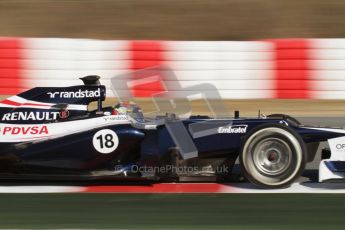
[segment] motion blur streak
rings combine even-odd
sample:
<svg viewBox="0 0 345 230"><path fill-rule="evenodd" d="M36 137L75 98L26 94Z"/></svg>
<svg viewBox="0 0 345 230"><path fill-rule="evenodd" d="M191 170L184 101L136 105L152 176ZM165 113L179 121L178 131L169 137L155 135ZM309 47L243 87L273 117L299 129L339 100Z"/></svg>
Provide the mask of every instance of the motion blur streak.
<svg viewBox="0 0 345 230"><path fill-rule="evenodd" d="M0 5L0 30L2 36L39 37L97 38L104 39L152 39L175 40L251 40L255 39L292 37L317 38L345 37L345 2L341 0L293 0L287 1L265 0L219 0L215 2L211 0L180 0L172 1L150 0L129 0L125 1L117 0L112 1L106 0L76 0L72 1L62 0L58 1L50 0L31 0L29 4L22 0L1 0Z"/></svg>
<svg viewBox="0 0 345 230"><path fill-rule="evenodd" d="M10 94L19 92L32 87L66 86L80 84L76 76L84 76L90 74L102 75L102 80L108 89L108 95L111 96L110 78L119 79L125 83L140 82L131 87L132 97L149 97L153 94L167 90L172 98L182 98L186 95L190 95L203 93L209 96L210 89L204 86L212 84L223 99L270 99L274 98L285 99L345 99L344 67L345 57L345 39L285 39L250 41L158 41L105 40L83 39L49 38L0 38L0 77L4 79L0 83L0 94ZM146 82L132 71L158 66L161 76L172 70L177 79L158 79ZM119 87L115 90L119 92L127 90Z"/></svg>
<svg viewBox="0 0 345 230"><path fill-rule="evenodd" d="M345 210L345 194L335 194L331 196L326 194L199 194L77 194L1 194L0 198L2 203L0 207L1 218L1 227L5 229L125 229L308 229L325 229L330 227L334 229L343 229L343 214Z"/></svg>

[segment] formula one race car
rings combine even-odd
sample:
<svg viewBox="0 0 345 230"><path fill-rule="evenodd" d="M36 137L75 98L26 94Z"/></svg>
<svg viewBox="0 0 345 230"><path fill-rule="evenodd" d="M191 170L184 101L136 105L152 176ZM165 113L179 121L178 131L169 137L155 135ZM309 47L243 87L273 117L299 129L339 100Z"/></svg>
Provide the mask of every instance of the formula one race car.
<svg viewBox="0 0 345 230"><path fill-rule="evenodd" d="M242 118L237 115L233 118L213 119L206 116L192 116L188 119L180 119L173 114L151 118L145 118L139 106L134 103L121 103L113 107L102 107L106 91L105 86L101 85L98 76L89 76L82 78L84 85L65 87L38 87L1 101L0 106L0 150L0 179L57 180L89 180L100 179L104 180L137 181L146 180L151 182L160 181L225 181L230 178L235 161L239 157L242 172L247 179L258 186L269 188L287 187L300 176L307 163L313 160L320 142L329 140L330 150L325 149L323 156L327 158L320 162L320 181L331 179L345 178L345 130L332 128L306 127L290 116L278 114L254 118ZM88 104L94 101L98 101L98 108L92 111L88 111Z"/></svg>

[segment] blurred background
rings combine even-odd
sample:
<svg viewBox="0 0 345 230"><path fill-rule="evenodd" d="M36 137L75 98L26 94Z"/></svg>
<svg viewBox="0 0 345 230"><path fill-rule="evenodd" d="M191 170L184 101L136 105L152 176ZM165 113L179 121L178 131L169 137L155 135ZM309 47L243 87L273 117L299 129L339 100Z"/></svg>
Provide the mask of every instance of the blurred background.
<svg viewBox="0 0 345 230"><path fill-rule="evenodd" d="M341 0L292 0L288 1L282 0L182 0L169 1L153 0L96 0L30 0L30 2L23 0L1 0L0 5L0 36L38 37L92 38L99 39L126 39L199 40L251 40L277 38L340 38L345 37L345 2Z"/></svg>
<svg viewBox="0 0 345 230"><path fill-rule="evenodd" d="M306 121L312 116L320 116L312 121L316 124L323 124L344 126L344 118L334 120L332 116L345 117L345 0L119 0L0 0L0 98L5 98L36 86L68 86L82 83L78 78L90 74L100 75L102 82L110 89L110 78L115 76L124 78L127 82L138 80L131 75L132 71L164 65L172 69L177 78L168 86L174 97L179 98L182 90L192 95L206 91L202 84L210 84L216 87L228 108L232 110L241 110L241 115L257 115L259 108L264 114L285 113L296 116L307 116ZM323 229L330 226L334 229L343 229L344 196L308 194L205 194L201 195L171 194L109 194L1 194L0 227L8 229L55 229L59 228L72 229L90 228L125 229L167 229L230 229ZM151 82L137 85L129 89L146 111L155 111L150 96L165 90L160 79ZM206 102L200 99L192 102L193 113L210 114ZM110 92L107 104L114 105L115 100ZM168 70L160 67L163 72Z"/></svg>
<svg viewBox="0 0 345 230"><path fill-rule="evenodd" d="M179 84L188 91L189 87L202 83L208 83L215 86L229 107L242 110L243 114L252 115L259 109L269 113L288 113L294 115L344 115L345 111L342 101L345 96L345 40L340 39L345 37L345 2L340 0L323 1L319 0L217 0L181 0L171 1L149 0L96 0L30 0L1 0L0 5L0 75L0 94L4 97L15 94L36 86L65 86L80 83L78 77L90 74L96 74L101 76L105 85L110 88L109 78L134 71L163 64L174 70ZM133 95L150 111L154 106L146 98L162 90L160 83L154 83L131 88ZM193 103L193 113L207 113L206 104L201 100ZM169 90L176 98L180 97L178 88L174 82ZM202 85L195 91L205 91ZM128 76L128 80L137 80ZM199 41L214 41L204 43ZM115 103L110 99L109 104Z"/></svg>

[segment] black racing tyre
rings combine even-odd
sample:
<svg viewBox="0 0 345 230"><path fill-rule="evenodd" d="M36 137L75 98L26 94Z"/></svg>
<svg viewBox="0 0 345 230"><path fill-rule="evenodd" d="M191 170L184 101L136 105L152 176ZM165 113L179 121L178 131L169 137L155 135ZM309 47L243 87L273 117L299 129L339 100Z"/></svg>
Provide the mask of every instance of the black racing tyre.
<svg viewBox="0 0 345 230"><path fill-rule="evenodd" d="M304 142L296 132L288 127L281 125L271 125L261 126L251 132L245 140L242 147L240 155L240 164L245 177L254 184L260 187L273 189L276 188L282 188L290 186L301 174L305 167L306 161L306 155L307 151Z"/></svg>

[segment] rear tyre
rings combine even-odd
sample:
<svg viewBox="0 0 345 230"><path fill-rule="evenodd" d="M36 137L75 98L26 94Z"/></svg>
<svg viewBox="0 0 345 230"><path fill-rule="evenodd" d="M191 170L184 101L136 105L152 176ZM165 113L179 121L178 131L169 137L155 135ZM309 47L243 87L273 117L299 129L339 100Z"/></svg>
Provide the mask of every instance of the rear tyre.
<svg viewBox="0 0 345 230"><path fill-rule="evenodd" d="M290 186L301 174L305 167L306 158L305 156L307 151L303 140L294 131L287 127L282 125L272 125L259 128L253 131L244 142L240 156L240 162L243 173L249 181L261 187L268 188L281 188Z"/></svg>

